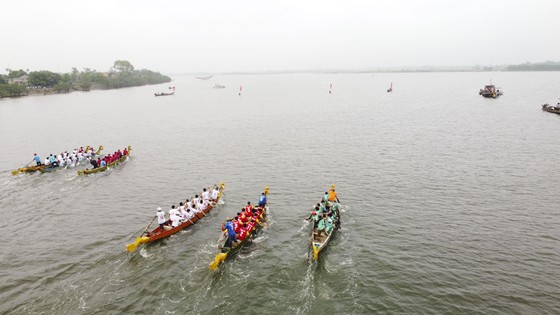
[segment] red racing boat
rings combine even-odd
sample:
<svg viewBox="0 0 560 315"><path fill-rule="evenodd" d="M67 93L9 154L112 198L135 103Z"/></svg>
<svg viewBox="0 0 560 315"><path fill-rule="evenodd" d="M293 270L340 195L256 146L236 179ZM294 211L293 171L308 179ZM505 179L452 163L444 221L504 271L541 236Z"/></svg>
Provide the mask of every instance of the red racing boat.
<svg viewBox="0 0 560 315"><path fill-rule="evenodd" d="M149 225L140 237L136 238L135 242L131 243L126 246L127 251L131 252L135 250L138 245L141 244L153 242L170 236L194 224L208 213L217 205L220 198L221 198L224 187L224 183L222 182L219 187L219 191L218 198L212 200L213 204L211 204L201 213L196 214L192 219L186 221L174 228L167 230L166 229L162 230L159 226L150 232L147 232Z"/></svg>

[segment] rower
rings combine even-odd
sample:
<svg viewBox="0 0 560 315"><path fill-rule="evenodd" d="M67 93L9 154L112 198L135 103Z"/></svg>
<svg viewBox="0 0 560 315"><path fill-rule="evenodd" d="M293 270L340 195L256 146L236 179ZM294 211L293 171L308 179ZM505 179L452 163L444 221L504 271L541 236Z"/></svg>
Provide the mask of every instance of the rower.
<svg viewBox="0 0 560 315"><path fill-rule="evenodd" d="M101 167L105 167L107 164L105 157L102 161L101 159L101 164L100 165Z"/></svg>
<svg viewBox="0 0 560 315"><path fill-rule="evenodd" d="M213 200L217 200L219 195L219 190L215 185L214 188L212 192L211 197Z"/></svg>
<svg viewBox="0 0 560 315"><path fill-rule="evenodd" d="M327 216L324 212L323 215L321 219L318 222L316 230L317 230L317 235L320 236L324 231L328 236L328 233L326 233L327 223Z"/></svg>
<svg viewBox="0 0 560 315"><path fill-rule="evenodd" d="M260 197L258 203L259 206L263 206L264 207L266 205L267 201L266 194L263 192Z"/></svg>
<svg viewBox="0 0 560 315"><path fill-rule="evenodd" d="M329 195L328 191L327 193L326 191L324 197L323 195L323 200L326 201L328 201Z"/></svg>
<svg viewBox="0 0 560 315"><path fill-rule="evenodd" d="M50 164L50 160L48 155L45 159L44 165L47 166L51 165Z"/></svg>
<svg viewBox="0 0 560 315"><path fill-rule="evenodd" d="M253 207L250 202L249 200L247 203L247 206L245 208L246 211L252 211Z"/></svg>
<svg viewBox="0 0 560 315"><path fill-rule="evenodd" d="M245 240L250 234L249 229L247 225L247 223L245 223L239 227L238 235L238 239L241 241Z"/></svg>
<svg viewBox="0 0 560 315"><path fill-rule="evenodd" d="M164 229L164 225L165 225L167 221L165 217L165 214L161 207L158 207L157 210L156 214L161 231L165 230Z"/></svg>
<svg viewBox="0 0 560 315"><path fill-rule="evenodd" d="M34 153L34 157L33 159L36 163L37 166L41 166L42 165L40 156L37 155L37 153Z"/></svg>
<svg viewBox="0 0 560 315"><path fill-rule="evenodd" d="M196 205L198 205L200 200L199 195L195 195L193 200L193 204Z"/></svg>
<svg viewBox="0 0 560 315"><path fill-rule="evenodd" d="M209 200L210 194L205 187L204 189L203 187L202 198L204 200Z"/></svg>
<svg viewBox="0 0 560 315"><path fill-rule="evenodd" d="M207 203L205 202L206 201L201 199L199 203L198 207L201 212L207 209Z"/></svg>
<svg viewBox="0 0 560 315"><path fill-rule="evenodd" d="M178 210L176 208L175 210L175 205L172 205L171 211L170 209L169 212L169 216L172 223L172 227L176 227L179 225L180 217L178 214Z"/></svg>

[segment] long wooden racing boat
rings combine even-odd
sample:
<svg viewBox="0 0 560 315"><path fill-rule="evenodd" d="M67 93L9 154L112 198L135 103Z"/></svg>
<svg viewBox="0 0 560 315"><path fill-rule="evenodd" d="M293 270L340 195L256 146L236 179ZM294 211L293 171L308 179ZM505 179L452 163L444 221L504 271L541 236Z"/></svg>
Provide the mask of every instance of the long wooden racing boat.
<svg viewBox="0 0 560 315"><path fill-rule="evenodd" d="M334 228L332 229L330 233L325 232L321 232L313 225L311 236L311 246L313 253L313 259L317 260L320 252L326 247L338 228L340 224L340 208L338 202L329 202L331 209L336 206L337 209L336 214L333 219L333 224ZM335 185L331 185L331 190L334 190Z"/></svg>
<svg viewBox="0 0 560 315"><path fill-rule="evenodd" d="M560 114L560 109L548 104L543 104L542 106L542 110L545 111L552 113L559 114Z"/></svg>
<svg viewBox="0 0 560 315"><path fill-rule="evenodd" d="M137 246L141 244L150 243L170 236L194 224L199 220L206 216L214 207L218 205L218 202L222 195L223 190L225 186L223 182L221 182L219 187L219 191L218 198L211 201L215 204L214 205L210 204L202 213L195 213L195 216L193 218L182 223L176 227L168 230L162 230L159 226L150 232L147 232L148 227L141 236L137 238L134 243L131 243L126 246L127 251L131 252L135 250ZM169 225L172 223L168 220Z"/></svg>
<svg viewBox="0 0 560 315"><path fill-rule="evenodd" d="M131 153L131 146L128 146L127 154L116 160L102 167L99 167L92 169L79 170L77 173L79 174L77 175L86 175L105 171L109 168L111 168L125 162L130 155Z"/></svg>
<svg viewBox="0 0 560 315"><path fill-rule="evenodd" d="M55 171L57 170L66 169L69 167L67 166L52 167L48 165L41 165L39 166L26 166L13 171L12 170L12 175L16 175L20 173L32 173L38 171L42 173ZM94 154L95 155L99 155L102 150L103 150L103 146L101 144L98 149ZM91 147L87 146L86 151ZM79 164L79 160L76 165Z"/></svg>
<svg viewBox="0 0 560 315"><path fill-rule="evenodd" d="M267 205L266 203L262 210L260 217L257 221L257 223L254 230L250 232L250 235L246 236L243 240L232 245L232 247L226 247L227 241L227 230L222 233L222 236L219 241L219 251L214 260L210 265L210 270L214 270L224 261L229 257L233 256L243 248L247 243L251 242L255 235L260 231L261 227L260 222L267 222L268 203ZM269 191L268 187L265 187L264 193L267 198Z"/></svg>

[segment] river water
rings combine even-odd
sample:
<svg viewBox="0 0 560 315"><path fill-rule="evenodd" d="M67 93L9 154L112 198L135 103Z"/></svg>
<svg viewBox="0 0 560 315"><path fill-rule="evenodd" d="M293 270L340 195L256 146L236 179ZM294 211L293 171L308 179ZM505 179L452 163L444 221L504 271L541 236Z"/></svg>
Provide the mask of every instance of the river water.
<svg viewBox="0 0 560 315"><path fill-rule="evenodd" d="M560 73L491 73L223 75L204 82L191 76L175 76L176 95L154 98L153 92L169 91L166 85L0 100L0 199L3 239L0 245L0 313L7 314L351 314L560 314L560 209L558 205L560 141L560 116L541 111L540 104L555 101L560 95ZM226 185L223 203L197 224L166 240L128 254L124 246L139 236L160 206L166 208L222 180ZM132 145L132 156L125 164L106 172L88 176L77 176L75 169L44 174L11 175L10 171L26 164L35 152L42 155L99 143L109 152ZM249 201L255 202L266 185L270 187L270 224L252 244L213 273L207 268L216 253L221 222ZM309 226L303 219L331 184L335 184L343 206L342 227L316 264L309 260ZM498 99L483 99L477 91L491 80L506 93ZM216 81L225 85L226 89L212 89ZM393 93L385 93L391 81Z"/></svg>

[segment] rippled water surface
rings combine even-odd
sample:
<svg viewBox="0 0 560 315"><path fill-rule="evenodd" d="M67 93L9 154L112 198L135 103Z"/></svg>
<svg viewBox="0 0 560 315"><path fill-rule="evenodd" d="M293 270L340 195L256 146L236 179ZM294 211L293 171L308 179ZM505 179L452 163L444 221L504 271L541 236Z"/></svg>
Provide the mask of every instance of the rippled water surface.
<svg viewBox="0 0 560 315"><path fill-rule="evenodd" d="M218 314L222 313L337 314L403 313L417 314L560 314L560 218L558 200L560 141L560 115L542 112L539 104L555 101L560 95L560 73L546 73L307 74L217 76L206 82L187 76L175 77L176 95L156 98L152 93L167 90L167 85L0 100L0 194L2 241L0 245L0 314ZM139 236L160 206L166 208L221 180L226 183L224 202L196 225L168 239L128 254L124 246ZM77 177L76 169L49 173L12 176L10 172L27 163L35 152L43 155L83 146L103 144L106 153L131 144L133 155L125 164L104 173ZM265 186L270 186L271 223L252 244L213 273L207 269L215 254L222 221L250 200L255 202ZM309 227L303 219L331 184L335 184L343 205L342 227L316 264L309 260ZM499 99L483 99L477 92L490 79L506 92ZM211 89L218 80L226 89ZM384 92L392 81L394 93Z"/></svg>

